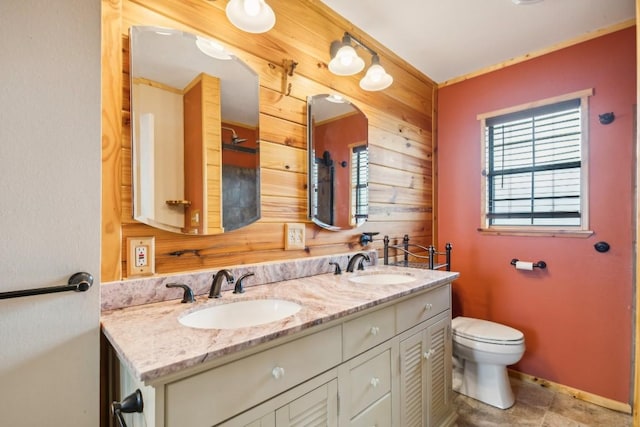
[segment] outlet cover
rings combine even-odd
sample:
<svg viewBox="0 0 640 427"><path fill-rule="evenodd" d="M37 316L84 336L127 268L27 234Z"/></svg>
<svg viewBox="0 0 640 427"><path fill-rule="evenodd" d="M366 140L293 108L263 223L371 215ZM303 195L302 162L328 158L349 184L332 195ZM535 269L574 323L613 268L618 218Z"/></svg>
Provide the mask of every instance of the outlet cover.
<svg viewBox="0 0 640 427"><path fill-rule="evenodd" d="M285 240L284 244L285 250L296 250L305 249L305 228L304 224L300 223L286 223L285 226L284 240Z"/></svg>
<svg viewBox="0 0 640 427"><path fill-rule="evenodd" d="M155 237L133 237L131 238L127 238L127 277L135 276L152 275L155 273Z"/></svg>

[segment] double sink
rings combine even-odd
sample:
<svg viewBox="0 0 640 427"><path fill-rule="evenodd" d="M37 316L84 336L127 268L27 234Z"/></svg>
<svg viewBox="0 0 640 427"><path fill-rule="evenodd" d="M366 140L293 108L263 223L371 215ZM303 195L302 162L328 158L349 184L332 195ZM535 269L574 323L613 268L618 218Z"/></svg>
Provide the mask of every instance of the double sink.
<svg viewBox="0 0 640 427"><path fill-rule="evenodd" d="M278 298L244 300L201 308L181 315L178 319L181 324L188 327L200 329L236 329L256 326L284 319L294 315L303 307L296 302ZM417 278L410 274L373 272L359 274L349 277L348 281L357 285L385 286L412 283Z"/></svg>

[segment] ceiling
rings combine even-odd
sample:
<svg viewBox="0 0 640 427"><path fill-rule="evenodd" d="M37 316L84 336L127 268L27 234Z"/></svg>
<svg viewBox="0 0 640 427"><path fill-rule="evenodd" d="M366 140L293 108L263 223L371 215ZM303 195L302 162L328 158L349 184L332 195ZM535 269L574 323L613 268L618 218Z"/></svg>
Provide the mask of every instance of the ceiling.
<svg viewBox="0 0 640 427"><path fill-rule="evenodd" d="M535 4L515 5L512 0L393 0L369 0L365 2L349 0L320 0L325 4L429 77L437 83L442 83L512 59L576 39L598 30L628 21L635 17L635 0L546 0ZM380 63L384 66L383 56Z"/></svg>

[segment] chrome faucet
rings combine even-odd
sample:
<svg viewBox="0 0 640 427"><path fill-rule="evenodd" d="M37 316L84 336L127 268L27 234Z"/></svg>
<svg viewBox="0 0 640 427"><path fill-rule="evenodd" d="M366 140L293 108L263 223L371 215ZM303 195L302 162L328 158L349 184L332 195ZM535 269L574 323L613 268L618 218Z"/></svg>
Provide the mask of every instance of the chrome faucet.
<svg viewBox="0 0 640 427"><path fill-rule="evenodd" d="M364 253L357 253L349 260L348 265L346 271L349 272L353 272L357 264L357 269L360 270L364 270L364 266L363 263L365 260L370 263L370 259L368 255Z"/></svg>
<svg viewBox="0 0 640 427"><path fill-rule="evenodd" d="M225 269L222 269L216 273L213 277L211 286L209 294L209 298L221 298L222 277L226 277L227 283L231 284L234 280L234 277L231 272Z"/></svg>

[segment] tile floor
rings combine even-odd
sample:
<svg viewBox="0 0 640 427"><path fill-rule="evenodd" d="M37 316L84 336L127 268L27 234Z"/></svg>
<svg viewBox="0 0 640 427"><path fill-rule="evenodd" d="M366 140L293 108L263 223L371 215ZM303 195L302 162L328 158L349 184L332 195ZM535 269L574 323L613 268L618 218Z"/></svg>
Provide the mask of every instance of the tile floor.
<svg viewBox="0 0 640 427"><path fill-rule="evenodd" d="M566 394L553 391L538 385L511 378L512 388L516 398L516 405L506 410L501 410L456 393L454 400L458 415L457 427L486 427L490 426L521 427L632 427L632 416L578 400Z"/></svg>

